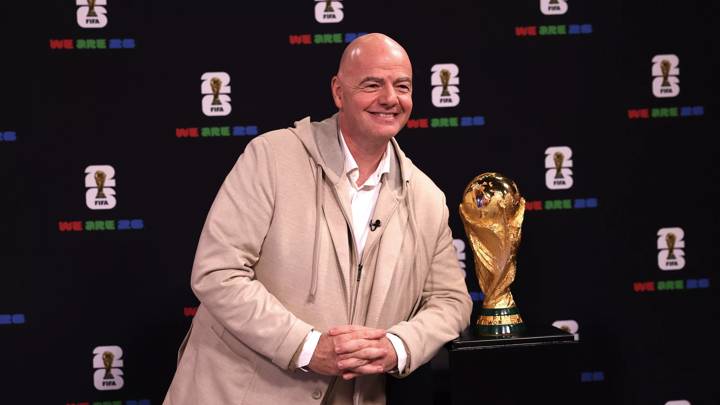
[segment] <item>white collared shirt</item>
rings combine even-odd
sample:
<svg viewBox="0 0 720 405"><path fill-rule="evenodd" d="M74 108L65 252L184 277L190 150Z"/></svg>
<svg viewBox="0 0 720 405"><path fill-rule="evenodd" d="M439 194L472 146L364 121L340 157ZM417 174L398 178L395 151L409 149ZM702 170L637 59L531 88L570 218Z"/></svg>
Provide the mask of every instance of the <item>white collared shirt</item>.
<svg viewBox="0 0 720 405"><path fill-rule="evenodd" d="M387 148L374 173L370 175L362 185L356 184L360 174L356 161L349 150L341 132L339 135L341 145L345 159L344 168L344 172L350 185L349 190L349 196L352 215L352 225L359 261L362 256L369 229L370 229L371 216L374 210L382 184L381 182L382 176L390 171L390 158L393 153L391 144L388 142Z"/></svg>
<svg viewBox="0 0 720 405"><path fill-rule="evenodd" d="M387 148L374 173L361 185L356 184L359 177L359 168L356 161L349 150L340 130L339 133L339 141L345 158L344 167L345 177L349 183L349 196L352 218L352 226L358 257L358 261L362 255L370 227L371 217L376 205L382 183L382 176L390 171L390 160L394 155L392 145L388 142ZM312 330L306 338L296 366L307 372L306 367L310 362L322 332ZM403 342L398 336L386 332L386 336L393 346L397 356L397 368L401 373L406 366L407 356Z"/></svg>

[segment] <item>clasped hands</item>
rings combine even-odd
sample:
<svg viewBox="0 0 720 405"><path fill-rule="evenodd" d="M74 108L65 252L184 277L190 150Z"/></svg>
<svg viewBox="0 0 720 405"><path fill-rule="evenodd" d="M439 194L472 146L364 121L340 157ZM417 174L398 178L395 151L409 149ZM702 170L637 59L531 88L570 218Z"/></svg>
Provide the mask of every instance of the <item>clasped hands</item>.
<svg viewBox="0 0 720 405"><path fill-rule="evenodd" d="M363 375L383 373L394 369L397 365L397 355L392 344L386 336L385 330L355 325L345 325L331 328L327 333L322 333L308 367L314 372L325 375L338 375L347 380Z"/></svg>

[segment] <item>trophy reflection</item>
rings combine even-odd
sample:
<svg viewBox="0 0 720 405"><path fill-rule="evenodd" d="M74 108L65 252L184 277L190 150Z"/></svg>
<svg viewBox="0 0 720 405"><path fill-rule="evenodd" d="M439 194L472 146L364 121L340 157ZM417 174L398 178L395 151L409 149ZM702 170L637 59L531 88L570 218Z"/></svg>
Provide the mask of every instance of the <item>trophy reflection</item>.
<svg viewBox="0 0 720 405"><path fill-rule="evenodd" d="M671 67L671 64L669 60L663 59L660 63L660 67L661 71L662 79L661 87L666 87L670 86L668 79Z"/></svg>
<svg viewBox="0 0 720 405"><path fill-rule="evenodd" d="M96 198L100 199L101 198L106 198L106 195L104 193L104 185L106 178L106 174L102 171L96 171L94 175L94 179L98 188L98 192L97 193Z"/></svg>
<svg viewBox="0 0 720 405"><path fill-rule="evenodd" d="M554 177L557 179L562 178L564 177L561 172L564 159L564 154L560 152L555 152L553 156L554 163L556 172Z"/></svg>
<svg viewBox="0 0 720 405"><path fill-rule="evenodd" d="M108 351L104 351L102 355L102 359L105 370L105 375L102 379L113 379L115 378L112 373L111 370L112 364L114 360L114 354Z"/></svg>
<svg viewBox="0 0 720 405"><path fill-rule="evenodd" d="M219 78L215 77L213 77L210 81L211 90L213 95L212 105L220 105L222 104L219 99L219 95L222 84L222 82Z"/></svg>
<svg viewBox="0 0 720 405"><path fill-rule="evenodd" d="M451 75L449 71L445 69L441 69L443 70L440 70L439 75L441 81L442 87L441 97L450 96L450 94L448 90L448 87Z"/></svg>
<svg viewBox="0 0 720 405"><path fill-rule="evenodd" d="M89 0L87 1L89 8L89 10L87 14L87 17L97 17L97 14L94 9L95 7L96 0Z"/></svg>
<svg viewBox="0 0 720 405"><path fill-rule="evenodd" d="M475 327L478 334L489 336L509 336L524 329L524 325L509 288L515 277L516 269L516 255L521 237L521 229L525 207L525 201L521 196L514 182L501 174L492 172L478 175L466 187L459 209L466 233L474 254L475 270L484 298L481 310Z"/></svg>

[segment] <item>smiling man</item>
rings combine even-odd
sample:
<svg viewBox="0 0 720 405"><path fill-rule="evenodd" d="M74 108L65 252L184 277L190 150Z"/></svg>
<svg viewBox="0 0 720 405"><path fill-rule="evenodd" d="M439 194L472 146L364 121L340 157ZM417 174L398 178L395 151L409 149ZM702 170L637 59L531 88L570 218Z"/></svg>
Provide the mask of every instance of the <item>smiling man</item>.
<svg viewBox="0 0 720 405"><path fill-rule="evenodd" d="M383 34L368 34L353 41L345 50L330 88L339 113L319 123L305 117L292 128L268 132L250 142L225 180L214 201L200 237L190 283L201 304L179 353L177 369L164 404L385 404L385 375L405 376L430 360L444 343L456 337L468 323L472 306L453 246L444 194L404 155L394 137L407 123L412 107L412 69L408 55L398 43Z"/></svg>

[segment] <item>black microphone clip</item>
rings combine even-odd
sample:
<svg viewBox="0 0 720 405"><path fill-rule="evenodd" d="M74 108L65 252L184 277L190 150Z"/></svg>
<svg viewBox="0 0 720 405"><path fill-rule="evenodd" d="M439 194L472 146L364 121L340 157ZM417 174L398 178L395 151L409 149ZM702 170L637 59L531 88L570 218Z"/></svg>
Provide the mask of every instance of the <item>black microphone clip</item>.
<svg viewBox="0 0 720 405"><path fill-rule="evenodd" d="M371 221L369 225L371 231L375 231L377 228L381 226L381 222L378 218L374 221L371 220Z"/></svg>

